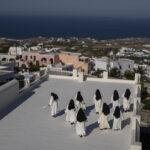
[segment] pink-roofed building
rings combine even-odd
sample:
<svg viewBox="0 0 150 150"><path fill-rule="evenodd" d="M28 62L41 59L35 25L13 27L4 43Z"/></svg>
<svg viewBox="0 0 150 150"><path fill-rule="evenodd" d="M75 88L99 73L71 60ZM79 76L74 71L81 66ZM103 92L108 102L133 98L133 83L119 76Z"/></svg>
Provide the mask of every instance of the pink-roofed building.
<svg viewBox="0 0 150 150"><path fill-rule="evenodd" d="M27 69L28 67L28 63L30 62L34 62L32 63L38 66L46 65L44 66L46 66L50 64L55 64L59 63L59 56L57 54L53 53L46 53L30 52L24 52L23 51L22 56L21 58L16 60L16 64L20 67L24 66L25 65Z"/></svg>

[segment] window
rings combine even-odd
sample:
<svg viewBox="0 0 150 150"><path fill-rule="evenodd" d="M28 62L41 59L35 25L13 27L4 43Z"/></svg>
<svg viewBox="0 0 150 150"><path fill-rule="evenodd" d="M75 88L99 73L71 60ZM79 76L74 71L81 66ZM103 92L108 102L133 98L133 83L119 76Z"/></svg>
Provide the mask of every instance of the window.
<svg viewBox="0 0 150 150"><path fill-rule="evenodd" d="M51 57L50 62L52 65L53 63L53 59Z"/></svg>
<svg viewBox="0 0 150 150"><path fill-rule="evenodd" d="M34 61L36 61L36 56L34 56Z"/></svg>
<svg viewBox="0 0 150 150"><path fill-rule="evenodd" d="M32 59L32 56L29 57Z"/></svg>
<svg viewBox="0 0 150 150"><path fill-rule="evenodd" d="M25 59L26 60L28 60L28 56L26 54Z"/></svg>
<svg viewBox="0 0 150 150"><path fill-rule="evenodd" d="M42 58L41 61L43 63L47 63L47 59L46 58Z"/></svg>
<svg viewBox="0 0 150 150"><path fill-rule="evenodd" d="M128 65L129 70L130 69L130 65Z"/></svg>
<svg viewBox="0 0 150 150"><path fill-rule="evenodd" d="M120 67L119 65L121 71L122 67L120 64Z"/></svg>

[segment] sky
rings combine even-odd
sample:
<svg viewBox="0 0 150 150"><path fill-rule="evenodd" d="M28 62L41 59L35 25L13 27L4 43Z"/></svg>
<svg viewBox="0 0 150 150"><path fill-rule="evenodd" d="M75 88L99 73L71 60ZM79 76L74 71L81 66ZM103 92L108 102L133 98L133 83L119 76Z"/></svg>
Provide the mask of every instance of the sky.
<svg viewBox="0 0 150 150"><path fill-rule="evenodd" d="M105 17L111 17L140 18L150 18L150 0L0 0L0 15L16 15L29 16L27 15L33 16L31 15L38 16L42 15L49 16L84 16L88 17L88 16L92 17L96 16Z"/></svg>

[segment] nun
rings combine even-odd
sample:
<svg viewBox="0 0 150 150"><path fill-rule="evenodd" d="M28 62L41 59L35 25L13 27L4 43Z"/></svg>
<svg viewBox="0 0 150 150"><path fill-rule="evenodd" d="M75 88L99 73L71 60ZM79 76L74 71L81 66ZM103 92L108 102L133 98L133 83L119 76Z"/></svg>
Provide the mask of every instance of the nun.
<svg viewBox="0 0 150 150"><path fill-rule="evenodd" d="M77 114L76 121L77 119L75 127L76 133L78 136L82 137L86 135L85 124L85 122L87 119L84 112L82 108L80 108Z"/></svg>
<svg viewBox="0 0 150 150"><path fill-rule="evenodd" d="M119 94L117 90L115 90L111 98L111 101L113 106L113 110L117 107L115 106L120 106L119 101Z"/></svg>
<svg viewBox="0 0 150 150"><path fill-rule="evenodd" d="M81 107L84 111L86 108L85 103L80 91L78 91L76 96L75 99L75 104L78 111Z"/></svg>
<svg viewBox="0 0 150 150"><path fill-rule="evenodd" d="M121 125L122 123L123 117L121 113L120 108L118 105L115 109L114 113L113 114L113 130L121 130L122 129Z"/></svg>
<svg viewBox="0 0 150 150"><path fill-rule="evenodd" d="M67 107L65 111L66 115L66 121L70 123L71 125L75 123L76 121L76 116L75 105L73 99L71 99L68 106Z"/></svg>
<svg viewBox="0 0 150 150"><path fill-rule="evenodd" d="M108 105L105 103L103 103L102 112L99 116L98 122L99 124L100 130L106 129L110 129L110 126L108 122L108 115L110 114L110 110Z"/></svg>
<svg viewBox="0 0 150 150"><path fill-rule="evenodd" d="M122 97L123 99L123 108L125 112L130 111L130 105L132 100L131 91L127 88L125 92Z"/></svg>
<svg viewBox="0 0 150 150"><path fill-rule="evenodd" d="M95 107L96 114L100 114L102 110L102 107L103 103L101 94L99 90L100 89L97 89L94 95L93 99Z"/></svg>
<svg viewBox="0 0 150 150"><path fill-rule="evenodd" d="M50 106L51 111L51 115L52 117L56 117L57 110L58 106L58 99L59 99L57 95L58 94L52 93L51 92L50 100L48 105Z"/></svg>

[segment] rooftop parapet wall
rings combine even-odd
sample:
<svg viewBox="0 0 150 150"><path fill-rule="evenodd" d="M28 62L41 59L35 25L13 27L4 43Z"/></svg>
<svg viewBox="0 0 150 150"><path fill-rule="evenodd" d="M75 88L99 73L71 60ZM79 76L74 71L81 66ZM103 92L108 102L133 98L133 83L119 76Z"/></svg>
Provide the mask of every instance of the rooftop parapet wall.
<svg viewBox="0 0 150 150"><path fill-rule="evenodd" d="M82 79L83 77L83 81L91 81L100 82L115 83L121 83L128 84L128 83L137 85L139 85L135 83L137 83L137 79L135 77L135 80L130 80L114 79L108 78L108 72L103 72L103 78L86 77L86 76L83 72L81 73L76 69L75 68L72 72L72 74L69 70L69 74L70 73L73 75L71 76L66 76L50 74L49 75L50 78L65 79L63 78L67 79L76 80L80 81L81 77L80 79L81 75L79 78L79 73L80 75L83 74L82 77L83 75ZM63 72L62 70L61 72ZM138 87L140 88L140 86ZM140 90L142 89L138 89Z"/></svg>
<svg viewBox="0 0 150 150"><path fill-rule="evenodd" d="M141 78L140 74L136 74L135 77L135 88L134 92L135 90L134 104L132 116L131 127L132 125L131 130L131 150L142 150L142 145L140 141L140 127L141 119L140 112L141 96L141 91L140 78Z"/></svg>
<svg viewBox="0 0 150 150"><path fill-rule="evenodd" d="M18 81L14 79L14 80L11 81L1 86L0 87L0 112L13 102L18 96L19 94L19 85Z"/></svg>

